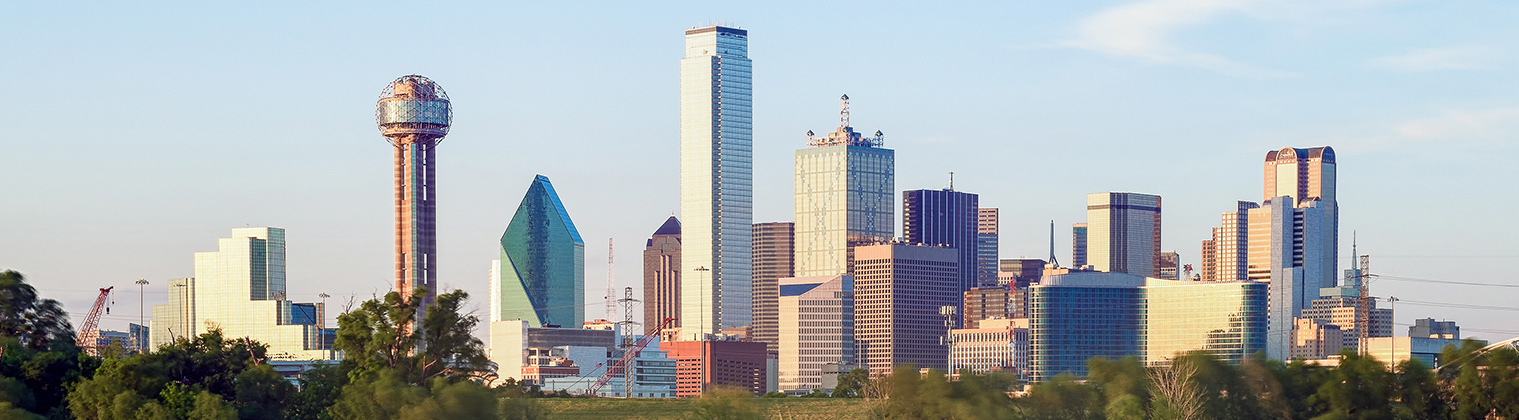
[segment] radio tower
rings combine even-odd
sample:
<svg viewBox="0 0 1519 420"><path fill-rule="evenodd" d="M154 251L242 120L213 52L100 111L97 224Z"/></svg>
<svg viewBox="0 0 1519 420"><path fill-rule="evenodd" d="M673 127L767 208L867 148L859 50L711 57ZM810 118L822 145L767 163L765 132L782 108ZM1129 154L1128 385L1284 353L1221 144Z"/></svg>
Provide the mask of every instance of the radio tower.
<svg viewBox="0 0 1519 420"><path fill-rule="evenodd" d="M376 104L376 121L380 131L394 147L395 248L395 291L408 298L417 287L425 287L427 291L416 319L424 319L426 306L431 305L436 295L436 231L435 148L448 133L453 115L449 97L440 86L431 80L419 75L405 75L385 86Z"/></svg>
<svg viewBox="0 0 1519 420"><path fill-rule="evenodd" d="M610 321L616 318L616 300L614 288L613 249L613 239L609 237L608 244L608 257L607 280L605 300L606 314L605 318Z"/></svg>

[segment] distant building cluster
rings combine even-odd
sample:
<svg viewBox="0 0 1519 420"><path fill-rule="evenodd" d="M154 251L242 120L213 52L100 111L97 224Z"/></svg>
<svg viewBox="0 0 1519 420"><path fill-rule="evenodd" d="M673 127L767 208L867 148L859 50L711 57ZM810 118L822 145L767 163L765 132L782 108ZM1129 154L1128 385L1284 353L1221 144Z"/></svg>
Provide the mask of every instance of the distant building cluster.
<svg viewBox="0 0 1519 420"><path fill-rule="evenodd" d="M1461 338L1454 322L1419 319L1405 337L1393 337L1393 314L1368 297L1364 264L1339 273L1339 225L1335 152L1331 147L1285 148L1265 153L1261 200L1234 202L1201 246L1196 269L1177 252L1162 250L1162 197L1134 192L1099 192L1086 195L1084 222L1071 224L1072 253L1064 265L1055 257L1055 223L1051 222L1049 258L1000 258L1000 221L1020 217L991 206L977 194L946 187L904 190L897 201L896 152L886 147L883 132L860 133L851 125L849 96L841 96L839 126L824 135L807 131L794 154L793 221L753 221L752 79L746 30L722 26L688 29L680 69L680 213L663 220L644 243L641 300L626 294L642 311L621 321L586 317L585 243L548 176L536 175L505 227L489 267L489 356L499 376L557 391L613 397L679 398L699 395L714 386L736 386L756 394L830 392L852 368L880 376L900 367L1007 374L1030 382L1086 373L1090 357L1134 357L1148 365L1165 365L1180 354L1200 351L1234 364L1261 352L1275 359L1302 359L1331 364L1342 350L1351 349L1395 361L1418 359L1437 366L1439 348ZM213 329L266 342L276 359L313 361L335 359L325 303L296 303L286 296L285 233L280 227L236 228L214 251L195 254L195 276L168 281L169 303L153 307L149 328L134 324L130 333L102 332L101 345L160 346ZM406 76L388 85L377 106L377 123L395 149L396 291L436 294L435 154L454 112L440 86L420 76Z"/></svg>

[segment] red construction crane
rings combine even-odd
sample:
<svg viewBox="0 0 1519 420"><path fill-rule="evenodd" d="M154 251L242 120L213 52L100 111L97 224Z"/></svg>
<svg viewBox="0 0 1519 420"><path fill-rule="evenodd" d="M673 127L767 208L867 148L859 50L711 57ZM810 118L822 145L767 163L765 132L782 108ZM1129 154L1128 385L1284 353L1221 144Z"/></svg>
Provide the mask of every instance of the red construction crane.
<svg viewBox="0 0 1519 420"><path fill-rule="evenodd" d="M98 325L103 312L108 311L107 305L109 295L115 286L99 289L100 294L91 309L80 329L78 333L76 345L88 354L93 355L98 355L98 351L97 346L100 333L98 329Z"/></svg>
<svg viewBox="0 0 1519 420"><path fill-rule="evenodd" d="M587 390L587 395L596 395L602 387L606 385L613 377L623 372L628 364L636 358L637 354L659 336L658 332L663 330L676 320L675 318L664 318L657 327L651 330L646 329L643 337L639 339L636 343L625 350L622 358L606 369L605 373L592 385Z"/></svg>

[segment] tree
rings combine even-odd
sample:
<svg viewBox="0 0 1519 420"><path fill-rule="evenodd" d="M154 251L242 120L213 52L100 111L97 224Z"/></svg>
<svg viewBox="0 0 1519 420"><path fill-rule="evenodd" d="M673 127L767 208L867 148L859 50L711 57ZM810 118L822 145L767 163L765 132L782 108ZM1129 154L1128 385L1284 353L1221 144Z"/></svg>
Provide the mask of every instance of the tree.
<svg viewBox="0 0 1519 420"><path fill-rule="evenodd" d="M1400 418L1423 420L1433 420L1449 418L1446 409L1447 405L1434 373L1418 359L1409 359L1399 364L1396 376L1396 398L1399 402L1394 408L1396 416Z"/></svg>
<svg viewBox="0 0 1519 420"><path fill-rule="evenodd" d="M1391 374L1383 367L1382 363L1371 357L1359 355L1353 350L1342 351L1339 365L1332 370L1320 387L1314 398L1326 404L1328 408L1327 413L1333 415L1337 418L1365 420L1393 418L1390 402L1393 392Z"/></svg>
<svg viewBox="0 0 1519 420"><path fill-rule="evenodd" d="M329 420L333 418L327 409L335 404L340 396L345 385L349 383L348 372L354 367L352 361L338 364L328 364L315 367L305 372L300 379L300 390L291 397L287 413L288 418L296 420Z"/></svg>
<svg viewBox="0 0 1519 420"><path fill-rule="evenodd" d="M861 368L854 368L847 372L838 376L837 384L833 391L831 396L835 398L856 398L861 397L862 388L870 381L868 370Z"/></svg>
<svg viewBox="0 0 1519 420"><path fill-rule="evenodd" d="M755 404L751 395L747 390L735 387L717 386L711 388L694 401L695 410L690 414L690 419L699 420L759 420L763 418Z"/></svg>
<svg viewBox="0 0 1519 420"><path fill-rule="evenodd" d="M411 327L416 321L416 314L426 293L426 288L419 288L404 300L397 291L386 294L383 301L374 299L362 303L358 309L338 316L339 328L334 348L344 352L347 359L356 364L350 375L366 375L386 368L398 372L403 382L418 386L425 385L429 379L439 376L456 379L482 379L490 373L489 362L484 353L484 344L471 333L479 321L477 317L459 313L468 294L461 290L439 295L421 323L421 333L415 333Z"/></svg>
<svg viewBox="0 0 1519 420"><path fill-rule="evenodd" d="M1154 393L1155 402L1152 409L1158 419L1195 420L1202 418L1207 397L1195 379L1197 368L1195 364L1182 361L1174 361L1170 365L1157 366L1150 369L1149 376Z"/></svg>
<svg viewBox="0 0 1519 420"><path fill-rule="evenodd" d="M45 350L61 342L73 343L74 334L66 313L58 301L51 299L40 299L34 287L26 283L24 276L18 272L7 270L0 273L0 336L15 337L25 346L38 350Z"/></svg>
<svg viewBox="0 0 1519 420"><path fill-rule="evenodd" d="M115 419L155 418L164 413L177 418L189 417L214 418L221 414L223 405L232 409L227 400L236 400L238 396L238 379L246 371L266 361L266 346L246 338L226 340L219 330L213 330L192 339L181 339L154 352L104 362L93 377L78 382L67 395L67 406L78 419ZM221 405L212 405L202 394L221 400ZM278 405L284 402L264 402L269 405ZM262 397L250 397L253 402ZM244 396L256 395L245 391Z"/></svg>
<svg viewBox="0 0 1519 420"><path fill-rule="evenodd" d="M291 396L295 391L293 386L269 365L263 364L243 371L236 377L234 405L239 419L247 420L277 420L287 418L286 409L289 405Z"/></svg>

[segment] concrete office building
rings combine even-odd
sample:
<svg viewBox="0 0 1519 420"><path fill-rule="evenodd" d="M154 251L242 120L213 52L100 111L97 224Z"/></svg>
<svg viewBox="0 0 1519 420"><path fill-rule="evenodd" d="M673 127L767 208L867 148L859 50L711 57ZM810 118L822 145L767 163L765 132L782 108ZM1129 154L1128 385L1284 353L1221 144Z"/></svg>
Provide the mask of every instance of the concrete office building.
<svg viewBox="0 0 1519 420"><path fill-rule="evenodd" d="M1354 295L1347 294L1339 296L1327 296L1312 300L1309 305L1301 311L1301 317L1315 320L1321 323L1337 326L1343 333L1342 348L1360 349L1362 345L1357 320L1363 318L1367 319L1368 325L1367 338L1393 336L1392 310L1376 307L1376 301L1368 302L1364 312L1359 303L1358 293Z"/></svg>
<svg viewBox="0 0 1519 420"><path fill-rule="evenodd" d="M1308 284L1322 284L1324 288L1333 286L1338 268L1338 217L1336 159L1333 148L1326 146L1311 148L1286 148L1267 152L1263 168L1263 191L1262 200L1270 200L1276 197L1290 197L1297 208L1314 207L1322 214L1314 220L1303 220L1305 229L1319 231L1319 235L1304 238L1304 260L1322 261L1323 269L1306 272Z"/></svg>
<svg viewBox="0 0 1519 420"><path fill-rule="evenodd" d="M1161 197L1147 194L1107 192L1088 194L1087 199L1087 235L1086 239L1087 261L1096 271L1127 273L1142 276L1156 276L1159 270L1161 238Z"/></svg>
<svg viewBox="0 0 1519 420"><path fill-rule="evenodd" d="M1344 332L1336 325L1310 318L1297 318L1292 333L1292 342L1290 352L1290 359L1312 360L1325 359L1338 354L1344 347Z"/></svg>
<svg viewBox="0 0 1519 420"><path fill-rule="evenodd" d="M853 277L849 275L825 276L780 279L779 300L778 391L802 394L815 390L832 392L832 386L825 386L824 375L826 365L850 366L854 364L854 314Z"/></svg>
<svg viewBox="0 0 1519 420"><path fill-rule="evenodd" d="M1311 201L1301 206L1295 206L1292 197L1283 196L1264 201L1260 207L1247 210L1248 228L1247 274L1250 280L1270 283L1271 294L1271 332L1267 350L1269 357L1283 359L1289 356L1290 338L1294 318L1303 316L1303 309L1320 296L1320 289L1334 286L1332 279L1331 263L1322 259L1330 254L1317 248L1327 243L1324 239L1331 234L1326 229L1329 215L1319 201Z"/></svg>
<svg viewBox="0 0 1519 420"><path fill-rule="evenodd" d="M1220 227L1212 228L1210 239L1203 242L1201 253L1201 281L1236 281L1248 279L1248 243L1249 237L1248 210L1260 207L1257 203L1246 201L1236 201L1236 210L1222 214Z"/></svg>
<svg viewBox="0 0 1519 420"><path fill-rule="evenodd" d="M295 303L289 300L286 291L286 245L284 229L272 227L234 228L230 237L218 239L218 252L195 252L195 278L170 280L170 303L153 307L154 316L149 329L150 341L156 346L174 342L174 338L191 338L218 327L227 339L251 338L269 346L268 355L273 360L319 360L332 358L324 336L329 334L322 319L317 318L322 303Z"/></svg>
<svg viewBox="0 0 1519 420"><path fill-rule="evenodd" d="M994 372L1002 372L1010 374L1019 379L1024 379L1028 365L1028 319L988 319L979 321L975 325L965 328L951 330L952 342L951 358L953 373L967 368L978 374Z"/></svg>
<svg viewBox="0 0 1519 420"><path fill-rule="evenodd" d="M1436 321L1432 318L1424 318L1422 319L1416 319L1414 325L1410 326L1408 336L1421 338L1461 339L1460 330L1455 321Z"/></svg>
<svg viewBox="0 0 1519 420"><path fill-rule="evenodd" d="M1410 359L1417 359L1427 367L1434 369L1443 366L1447 361L1440 358L1442 350L1448 345L1461 346L1463 340L1455 339L1420 337L1377 337L1368 339L1368 346L1364 353L1383 363L1390 361L1394 366ZM1480 340L1476 340L1485 346L1487 342Z"/></svg>
<svg viewBox="0 0 1519 420"><path fill-rule="evenodd" d="M1030 287L1030 349L1029 374L1031 381L1043 381L1063 372L1081 377L1087 374L1086 361L1092 357L1118 358L1134 355L1148 365L1164 364L1177 354L1195 350L1205 351L1222 360L1236 362L1262 349L1266 340L1266 285L1255 282L1194 282L1150 278L1124 273L1051 269L1038 284Z"/></svg>
<svg viewBox="0 0 1519 420"><path fill-rule="evenodd" d="M1000 319L1013 318L1018 305L1012 301L1012 294L1007 286L983 286L974 288L963 293L962 314L961 328L973 328L979 321L991 319Z"/></svg>
<svg viewBox="0 0 1519 420"><path fill-rule="evenodd" d="M679 328L681 264L681 228L679 220L672 215L660 226L646 242L646 247L643 253L643 326L645 334L659 334L661 331L653 331L664 319L671 318L677 319L667 328Z"/></svg>
<svg viewBox="0 0 1519 420"><path fill-rule="evenodd" d="M678 398L696 397L715 386L731 386L745 389L757 396L763 395L767 388L767 378L766 347L765 343L746 341L711 340L660 342L660 350L667 352L669 357L676 361L677 391Z"/></svg>
<svg viewBox="0 0 1519 420"><path fill-rule="evenodd" d="M1159 259L1156 277L1165 279L1180 280L1181 273L1182 269L1179 254L1173 251L1159 253Z"/></svg>
<svg viewBox="0 0 1519 420"><path fill-rule="evenodd" d="M1016 259L1000 259L998 280L999 284L1004 286L1011 285L1016 288L1027 288L1031 283L1038 283L1047 262L1041 259L1020 258Z"/></svg>
<svg viewBox="0 0 1519 420"><path fill-rule="evenodd" d="M536 175L498 244L498 259L493 261L490 272L491 311L489 321L522 319L528 321L532 327L553 325L574 327L583 324L585 319L581 305L585 302L584 243L548 178L542 175Z"/></svg>
<svg viewBox="0 0 1519 420"><path fill-rule="evenodd" d="M524 383L540 385L546 391L566 391L577 394L583 393L625 355L618 345L623 336L619 326L603 320L587 322L578 328L533 328L527 320L504 320L490 323L490 347L487 351L488 359L497 365L497 373L501 379L514 379ZM660 349L657 341L637 354L621 374L615 372L610 382L598 391L597 395L607 397L674 398L676 394L676 362Z"/></svg>
<svg viewBox="0 0 1519 420"><path fill-rule="evenodd" d="M1075 223L1072 227L1072 256L1071 267L1076 268L1080 268L1089 265L1088 254L1088 223Z"/></svg>
<svg viewBox="0 0 1519 420"><path fill-rule="evenodd" d="M888 242L894 235L894 150L884 148L883 137L878 130L873 137L858 133L850 126L847 94L841 98L840 127L825 136L814 136L810 130L807 135L808 147L795 151L795 277L825 276L852 273L853 247Z"/></svg>
<svg viewBox="0 0 1519 420"><path fill-rule="evenodd" d="M940 312L943 306L959 306L959 254L951 248L892 243L857 247L855 285L855 337L863 364L873 374L889 373L895 366L907 365L944 370L947 366L947 348L944 343L949 328Z"/></svg>
<svg viewBox="0 0 1519 420"><path fill-rule="evenodd" d="M685 31L685 53L680 65L680 154L682 242L681 323L683 336L696 337L717 333L724 327L753 325L750 319L752 196L752 111L751 62L747 55L747 30L722 26L708 26Z"/></svg>
<svg viewBox="0 0 1519 420"><path fill-rule="evenodd" d="M960 271L959 292L967 291L978 285L979 256L978 251L978 195L948 190L925 190L909 190L903 193L903 238L906 243L951 247L958 253L958 266L964 268Z"/></svg>
<svg viewBox="0 0 1519 420"><path fill-rule="evenodd" d="M997 284L999 271L999 208L994 208L978 208L977 281L978 285L988 285Z"/></svg>
<svg viewBox="0 0 1519 420"><path fill-rule="evenodd" d="M752 334L755 341L767 343L771 353L775 353L778 340L777 332L779 291L778 280L794 276L794 224L789 222L774 222L770 223L756 223L753 228L752 258L753 264L753 296L752 300L753 322Z"/></svg>

